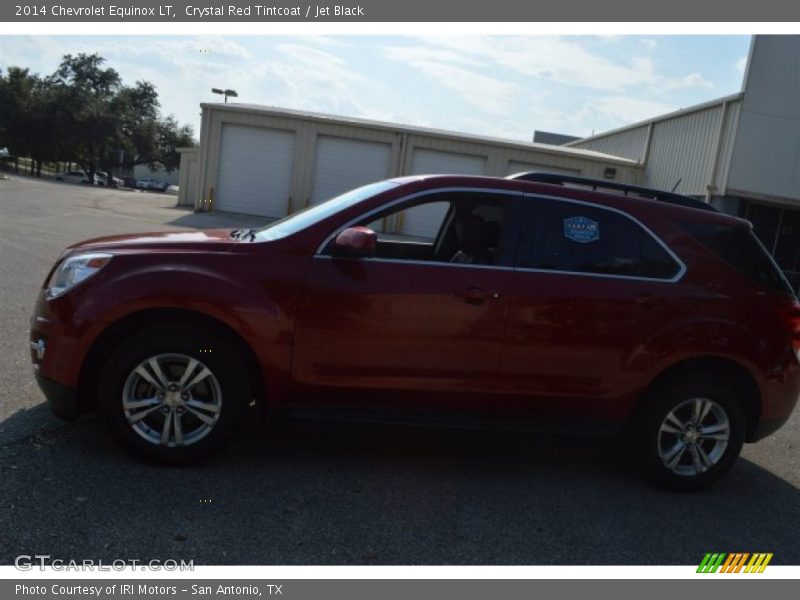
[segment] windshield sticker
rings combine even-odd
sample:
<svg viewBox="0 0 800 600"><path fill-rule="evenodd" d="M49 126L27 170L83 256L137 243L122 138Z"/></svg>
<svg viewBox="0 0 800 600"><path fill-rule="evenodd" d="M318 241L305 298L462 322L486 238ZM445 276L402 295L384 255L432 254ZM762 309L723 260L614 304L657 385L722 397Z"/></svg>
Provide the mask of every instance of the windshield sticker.
<svg viewBox="0 0 800 600"><path fill-rule="evenodd" d="M578 216L569 218L564 220L564 233L565 237L575 242L582 243L590 243L599 240L599 224L595 221L585 217Z"/></svg>

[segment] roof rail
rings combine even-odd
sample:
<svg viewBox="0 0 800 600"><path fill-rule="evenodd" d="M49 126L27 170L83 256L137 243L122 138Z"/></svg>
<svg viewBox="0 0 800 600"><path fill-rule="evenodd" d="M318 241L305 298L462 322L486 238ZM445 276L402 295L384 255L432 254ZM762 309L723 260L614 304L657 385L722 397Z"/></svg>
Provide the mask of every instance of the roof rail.
<svg viewBox="0 0 800 600"><path fill-rule="evenodd" d="M672 204L709 211L718 212L714 207L702 201L692 197L656 189L610 181L554 173L533 171L535 172L525 172L509 175L507 179L520 180L558 185L571 183L580 185L589 186L594 190L610 190L622 192L627 196L633 195Z"/></svg>

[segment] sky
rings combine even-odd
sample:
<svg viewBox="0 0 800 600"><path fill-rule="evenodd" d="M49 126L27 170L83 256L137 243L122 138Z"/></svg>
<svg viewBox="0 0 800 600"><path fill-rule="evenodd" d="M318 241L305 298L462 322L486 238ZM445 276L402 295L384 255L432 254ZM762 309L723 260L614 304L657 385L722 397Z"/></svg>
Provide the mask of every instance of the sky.
<svg viewBox="0 0 800 600"><path fill-rule="evenodd" d="M128 84L142 79L155 84L160 97L162 114L171 114L199 134L200 103L222 100L210 91L212 87L236 89L242 102L350 116L512 139L530 141L534 130L586 136L740 91L750 40L749 36L722 35L702 36L424 36L270 36L228 35L215 37L191 35L159 36L18 36L0 35L0 68L22 66L44 75L53 72L64 54L100 53Z"/></svg>

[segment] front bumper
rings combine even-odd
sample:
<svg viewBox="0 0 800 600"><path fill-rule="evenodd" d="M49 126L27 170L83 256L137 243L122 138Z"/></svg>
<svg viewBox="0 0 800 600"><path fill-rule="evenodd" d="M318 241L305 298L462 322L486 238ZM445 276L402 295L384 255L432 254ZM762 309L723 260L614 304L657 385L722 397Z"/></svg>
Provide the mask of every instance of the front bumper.
<svg viewBox="0 0 800 600"><path fill-rule="evenodd" d="M40 388L46 397L50 408L53 413L59 417L69 420L74 420L78 417L77 397L76 390L72 387L59 383L44 376L37 370L35 373L36 380Z"/></svg>

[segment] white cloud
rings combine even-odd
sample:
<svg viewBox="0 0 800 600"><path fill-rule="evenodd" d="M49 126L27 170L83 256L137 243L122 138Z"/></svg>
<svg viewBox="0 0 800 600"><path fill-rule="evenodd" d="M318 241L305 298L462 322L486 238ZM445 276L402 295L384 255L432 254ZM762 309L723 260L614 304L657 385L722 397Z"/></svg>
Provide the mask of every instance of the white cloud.
<svg viewBox="0 0 800 600"><path fill-rule="evenodd" d="M654 39L649 38L639 40L639 42L646 50L651 52L658 47L658 41Z"/></svg>
<svg viewBox="0 0 800 600"><path fill-rule="evenodd" d="M605 44L616 44L621 42L625 39L623 35L617 34L601 34L592 36L592 38Z"/></svg>
<svg viewBox="0 0 800 600"><path fill-rule="evenodd" d="M539 78L566 85L608 91L645 86L656 89L673 89L690 85L708 87L704 79L668 76L658 73L651 59L643 56L634 56L624 60L614 60L590 51L575 39L556 37L508 37L492 38L484 36L459 36L455 37L436 37L427 39L424 44L446 49L462 57L479 58L493 64L494 68L509 69L527 77Z"/></svg>
<svg viewBox="0 0 800 600"><path fill-rule="evenodd" d="M747 63L747 57L745 56L746 57L742 57L735 62L734 68L740 72L740 73L744 73Z"/></svg>
<svg viewBox="0 0 800 600"><path fill-rule="evenodd" d="M593 117L596 122L598 116L606 121L610 120L617 125L628 124L664 114L675 110L674 106L660 102L627 96L606 96L590 100L581 111L580 117Z"/></svg>
<svg viewBox="0 0 800 600"><path fill-rule="evenodd" d="M248 60L253 58L252 54L243 46L237 42L220 36L203 36L205 37L164 40L153 40L146 43L121 42L115 41L101 45L99 51L105 58L114 58L130 62L134 56L139 64L148 57L178 66L209 64L229 65Z"/></svg>
<svg viewBox="0 0 800 600"><path fill-rule="evenodd" d="M465 101L489 113L501 114L507 111L512 95L520 88L517 84L482 74L464 67L463 63L474 64L474 61L469 61L450 51L424 48L406 47L392 47L385 50L389 58L414 67L443 86L460 94Z"/></svg>
<svg viewBox="0 0 800 600"><path fill-rule="evenodd" d="M328 48L342 48L351 46L353 45L343 40L343 36L329 35L304 35L297 38L297 39L307 45L315 45Z"/></svg>
<svg viewBox="0 0 800 600"><path fill-rule="evenodd" d="M713 83L704 78L701 74L695 72L683 77L675 78L668 78L663 80L659 87L659 89L663 91L674 90L685 88L697 88L710 89L714 87Z"/></svg>
<svg viewBox="0 0 800 600"><path fill-rule="evenodd" d="M279 103L285 106L308 109L319 109L326 106L339 110L348 109L358 106L358 96L353 87L364 78L348 65L347 61L336 55L319 49L297 44L279 44L276 48L280 54L281 58L266 61L265 69L268 73L268 85L277 84L278 88L270 91L276 92L273 97L280 98Z"/></svg>
<svg viewBox="0 0 800 600"><path fill-rule="evenodd" d="M445 62L476 66L484 64L475 59L467 57L464 53L460 53L449 49L444 49L428 46L394 46L385 49L386 56L392 59L402 62L414 62L418 61L433 62Z"/></svg>

